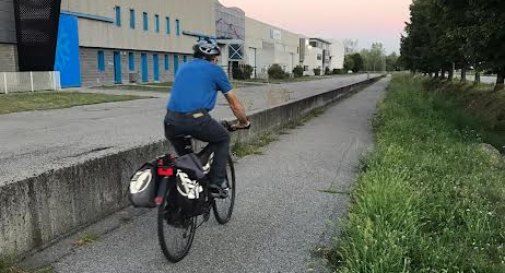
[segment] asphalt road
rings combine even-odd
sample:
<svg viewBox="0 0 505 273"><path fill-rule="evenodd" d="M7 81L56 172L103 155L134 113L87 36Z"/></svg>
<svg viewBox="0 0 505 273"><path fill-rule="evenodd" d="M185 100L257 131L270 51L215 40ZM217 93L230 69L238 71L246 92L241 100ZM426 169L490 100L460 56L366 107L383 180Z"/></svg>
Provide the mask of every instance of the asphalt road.
<svg viewBox="0 0 505 273"><path fill-rule="evenodd" d="M74 248L66 253L59 252L53 266L56 273L106 273L233 272L298 272L319 271L320 261L310 254L317 246L327 244L335 229L335 224L345 216L349 200L349 193L355 180L359 158L374 145L370 121L376 110L376 105L383 94L389 79L384 79L328 109L325 113L300 127L280 136L279 140L270 144L262 155L248 156L239 160L236 166L238 180L237 203L232 221L227 226L219 226L215 220L211 220L198 230L192 249L188 257L178 264L171 264L164 259L157 242L155 212L151 211L133 218L127 223L120 224L112 231L101 236L99 240L86 246ZM51 251L58 252L53 247L33 257L28 263L52 255ZM338 193L326 193L327 189Z"/></svg>
<svg viewBox="0 0 505 273"><path fill-rule="evenodd" d="M99 92L116 93L134 93L149 97L142 99L128 102L108 103L54 110L25 112L0 115L0 186L7 183L38 175L49 170L70 166L89 159L115 153L159 141L163 139L162 123L168 94L148 92L136 92L120 90L97 91ZM264 109L297 99L309 96L361 81L366 79L367 75L345 75L317 81L274 85L268 85L240 88L236 90L249 112ZM225 105L221 95L213 115L218 118L228 118L232 116L231 112Z"/></svg>

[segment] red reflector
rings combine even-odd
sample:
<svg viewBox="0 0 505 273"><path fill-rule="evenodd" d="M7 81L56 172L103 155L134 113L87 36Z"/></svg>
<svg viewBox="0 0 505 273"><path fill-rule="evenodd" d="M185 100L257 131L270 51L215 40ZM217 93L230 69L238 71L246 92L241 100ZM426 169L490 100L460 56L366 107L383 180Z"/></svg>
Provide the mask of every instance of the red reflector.
<svg viewBox="0 0 505 273"><path fill-rule="evenodd" d="M163 168L161 167L157 169L157 171L158 175L168 177L173 176L173 168Z"/></svg>
<svg viewBox="0 0 505 273"><path fill-rule="evenodd" d="M156 205L160 205L162 204L164 200L163 197L159 196L161 197L156 197L155 199L155 203Z"/></svg>

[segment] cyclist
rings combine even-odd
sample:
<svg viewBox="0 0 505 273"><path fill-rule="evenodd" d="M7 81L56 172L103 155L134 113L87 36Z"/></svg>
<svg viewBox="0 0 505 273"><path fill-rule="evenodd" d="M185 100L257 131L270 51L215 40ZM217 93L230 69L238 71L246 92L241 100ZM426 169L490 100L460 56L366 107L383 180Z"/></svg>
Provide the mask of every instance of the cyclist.
<svg viewBox="0 0 505 273"><path fill-rule="evenodd" d="M184 155L187 142L183 136L190 136L210 144L214 153L214 157L209 175L209 189L214 197L227 198L227 186L225 182L226 174L226 164L229 151L230 139L228 131L208 114L215 106L218 91L223 93L231 109L238 121L231 126L235 129L241 129L249 127L250 123L246 115L244 107L232 90L232 86L222 68L216 64L221 53L220 47L213 41L207 38L201 40L193 47L194 59L180 67L176 74L171 93L170 99L167 104L167 113L164 120L165 136L172 144L179 155Z"/></svg>

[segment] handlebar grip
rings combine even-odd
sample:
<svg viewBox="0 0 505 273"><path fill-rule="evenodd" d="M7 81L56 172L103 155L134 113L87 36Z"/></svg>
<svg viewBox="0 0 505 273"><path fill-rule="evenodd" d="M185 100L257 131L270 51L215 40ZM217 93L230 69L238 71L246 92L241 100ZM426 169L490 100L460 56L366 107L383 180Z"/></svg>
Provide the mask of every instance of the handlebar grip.
<svg viewBox="0 0 505 273"><path fill-rule="evenodd" d="M220 123L230 132L233 132L239 130L246 130L250 129L251 125L251 122L247 127L241 128L234 128L231 123L225 120Z"/></svg>

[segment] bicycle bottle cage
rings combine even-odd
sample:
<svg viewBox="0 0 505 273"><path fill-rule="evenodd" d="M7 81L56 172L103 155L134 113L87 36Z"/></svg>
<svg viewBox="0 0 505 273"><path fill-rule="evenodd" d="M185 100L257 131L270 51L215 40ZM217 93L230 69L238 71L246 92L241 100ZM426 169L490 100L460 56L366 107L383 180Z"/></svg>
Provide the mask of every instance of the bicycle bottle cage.
<svg viewBox="0 0 505 273"><path fill-rule="evenodd" d="M200 159L194 154L189 154L179 157L175 160L175 166L179 169L183 170L192 179L201 179L205 177L205 174Z"/></svg>

